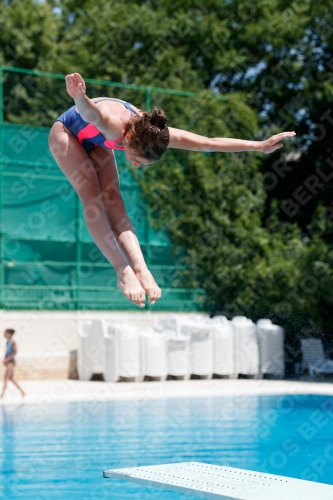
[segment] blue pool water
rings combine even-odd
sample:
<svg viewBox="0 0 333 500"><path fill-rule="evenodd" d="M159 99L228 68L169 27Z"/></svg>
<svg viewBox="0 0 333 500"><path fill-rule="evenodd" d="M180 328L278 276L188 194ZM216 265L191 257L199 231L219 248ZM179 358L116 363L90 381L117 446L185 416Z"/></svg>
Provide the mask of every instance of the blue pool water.
<svg viewBox="0 0 333 500"><path fill-rule="evenodd" d="M98 402L92 403L53 404L44 406L0 406L0 438L1 462L0 499L51 500L101 500L105 499L130 500L158 499L163 500L193 499L176 493L159 490L149 490L139 485L102 478L102 469L195 460L215 464L232 466L333 484L333 398L324 396L301 396L257 397L251 396L201 399Z"/></svg>

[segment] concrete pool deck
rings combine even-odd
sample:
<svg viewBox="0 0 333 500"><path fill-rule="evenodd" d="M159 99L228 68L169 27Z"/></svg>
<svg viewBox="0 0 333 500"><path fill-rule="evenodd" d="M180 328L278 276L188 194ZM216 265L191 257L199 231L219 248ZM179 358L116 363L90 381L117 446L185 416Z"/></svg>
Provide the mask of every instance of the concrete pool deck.
<svg viewBox="0 0 333 500"><path fill-rule="evenodd" d="M0 405L39 404L74 402L125 400L144 400L170 398L187 398L236 396L287 395L303 395L308 394L333 396L333 383L325 382L266 380L240 379L235 380L225 379L213 379L209 380L170 381L156 382L109 383L93 381L88 382L75 380L61 380L23 381L21 385L27 394L23 399L16 388L10 382L3 400L0 400Z"/></svg>

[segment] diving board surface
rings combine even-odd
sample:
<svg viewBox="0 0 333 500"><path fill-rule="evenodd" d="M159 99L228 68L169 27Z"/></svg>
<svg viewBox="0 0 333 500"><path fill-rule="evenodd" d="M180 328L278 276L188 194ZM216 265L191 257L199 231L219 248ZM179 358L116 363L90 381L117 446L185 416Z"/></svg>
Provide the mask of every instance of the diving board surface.
<svg viewBox="0 0 333 500"><path fill-rule="evenodd" d="M143 484L150 487L155 487L187 494L205 499L218 500L333 500L333 485L330 485L275 475L262 473L235 468L213 465L197 462L179 463L106 470L102 473L105 478L111 478L122 479Z"/></svg>

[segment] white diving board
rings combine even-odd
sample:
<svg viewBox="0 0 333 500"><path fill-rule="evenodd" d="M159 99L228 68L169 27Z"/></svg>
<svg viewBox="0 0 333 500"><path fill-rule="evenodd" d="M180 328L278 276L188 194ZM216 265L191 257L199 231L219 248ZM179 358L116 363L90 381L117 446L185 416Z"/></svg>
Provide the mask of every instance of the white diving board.
<svg viewBox="0 0 333 500"><path fill-rule="evenodd" d="M121 479L136 482L151 487L155 487L187 494L205 499L218 500L333 500L333 485L325 484L269 474L228 467L212 465L196 462L179 463L106 470L102 473L105 478Z"/></svg>

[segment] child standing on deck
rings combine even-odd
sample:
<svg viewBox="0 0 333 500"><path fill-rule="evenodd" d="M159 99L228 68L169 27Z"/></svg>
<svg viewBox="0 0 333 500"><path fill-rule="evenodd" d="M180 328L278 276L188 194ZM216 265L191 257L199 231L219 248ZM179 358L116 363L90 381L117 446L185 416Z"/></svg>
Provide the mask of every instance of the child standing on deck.
<svg viewBox="0 0 333 500"><path fill-rule="evenodd" d="M22 397L26 395L18 383L14 378L15 356L17 353L17 346L15 340L13 340L13 336L16 330L12 329L5 329L4 335L7 340L6 347L6 353L3 362L6 368L4 379L4 384L2 393L0 398L3 398L5 391L7 386L8 380L11 380L16 387L21 391Z"/></svg>

